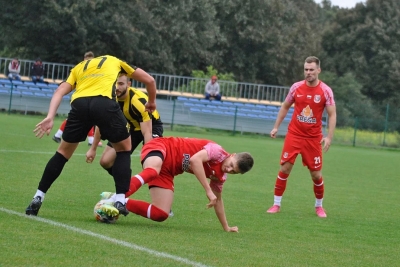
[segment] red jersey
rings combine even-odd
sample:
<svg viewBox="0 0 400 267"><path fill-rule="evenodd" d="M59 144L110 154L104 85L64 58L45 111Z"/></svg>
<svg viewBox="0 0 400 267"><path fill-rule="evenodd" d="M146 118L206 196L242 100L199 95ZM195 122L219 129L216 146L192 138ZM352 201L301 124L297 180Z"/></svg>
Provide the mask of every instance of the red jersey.
<svg viewBox="0 0 400 267"><path fill-rule="evenodd" d="M221 193L223 184L226 180L227 174L222 171L222 162L231 155L224 150L221 146L212 141L204 139L172 137L162 137L153 139L144 145L142 151L141 160L151 151L159 150L163 154L164 160L161 173L167 172L173 177L186 172L193 173L190 167L190 157L203 149L207 151L209 160L203 164L206 176L206 177L210 179L210 187Z"/></svg>
<svg viewBox="0 0 400 267"><path fill-rule="evenodd" d="M294 103L294 111L288 128L288 132L297 136L307 138L322 138L322 116L326 106L335 105L334 97L331 88L321 81L320 81L318 85L314 87L307 86L306 81L303 80L292 85L285 101L292 104Z"/></svg>

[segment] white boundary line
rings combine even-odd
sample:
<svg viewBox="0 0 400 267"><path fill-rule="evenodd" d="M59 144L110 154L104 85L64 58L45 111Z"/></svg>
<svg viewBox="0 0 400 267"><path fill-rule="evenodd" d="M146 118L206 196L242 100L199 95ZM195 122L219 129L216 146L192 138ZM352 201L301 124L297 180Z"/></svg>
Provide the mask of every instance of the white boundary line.
<svg viewBox="0 0 400 267"><path fill-rule="evenodd" d="M22 213L13 211L2 207L0 207L0 211L10 214L38 221L44 223L63 228L81 234L90 236L107 241L108 242L112 243L129 248L147 253L154 256L162 258L167 258L178 262L197 267L210 267L210 266L184 258L170 254L146 248L135 244L109 237L86 230L81 229L61 223L39 217L33 216L28 216Z"/></svg>

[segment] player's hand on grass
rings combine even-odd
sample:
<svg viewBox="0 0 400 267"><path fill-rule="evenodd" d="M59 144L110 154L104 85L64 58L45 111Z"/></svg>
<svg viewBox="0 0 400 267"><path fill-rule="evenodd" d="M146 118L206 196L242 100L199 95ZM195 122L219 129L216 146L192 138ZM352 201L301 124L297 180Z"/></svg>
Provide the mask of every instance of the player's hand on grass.
<svg viewBox="0 0 400 267"><path fill-rule="evenodd" d="M239 232L238 227L237 226L231 227L228 226L228 229L225 229L226 232Z"/></svg>
<svg viewBox="0 0 400 267"><path fill-rule="evenodd" d="M53 126L54 122L52 118L50 118L46 117L46 118L36 125L36 126L33 132L34 132L36 137L41 138L42 138L44 134L49 135Z"/></svg>

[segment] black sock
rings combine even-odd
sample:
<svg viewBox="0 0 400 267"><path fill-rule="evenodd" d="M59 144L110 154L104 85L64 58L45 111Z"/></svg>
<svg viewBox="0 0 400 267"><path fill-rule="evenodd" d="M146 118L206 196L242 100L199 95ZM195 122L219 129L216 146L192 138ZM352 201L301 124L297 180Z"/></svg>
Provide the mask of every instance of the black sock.
<svg viewBox="0 0 400 267"><path fill-rule="evenodd" d="M68 161L63 155L58 152L56 152L54 156L49 160L45 168L41 179L39 183L38 189L45 193L46 193L48 189L49 189L54 181L58 178L62 171L66 162Z"/></svg>
<svg viewBox="0 0 400 267"><path fill-rule="evenodd" d="M104 168L112 177L113 174L113 166L109 168Z"/></svg>
<svg viewBox="0 0 400 267"><path fill-rule="evenodd" d="M124 194L129 191L130 181L130 175L131 171L130 166L131 162L130 151L123 151L121 152L116 152L116 156L113 167L112 168L112 172L115 184L116 190L116 194Z"/></svg>

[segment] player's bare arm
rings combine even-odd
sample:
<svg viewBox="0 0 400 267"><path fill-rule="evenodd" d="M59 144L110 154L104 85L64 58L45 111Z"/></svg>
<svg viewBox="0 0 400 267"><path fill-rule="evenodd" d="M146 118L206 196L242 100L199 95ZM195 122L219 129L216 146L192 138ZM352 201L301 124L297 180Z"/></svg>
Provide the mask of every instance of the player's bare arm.
<svg viewBox="0 0 400 267"><path fill-rule="evenodd" d="M50 103L49 110L46 118L36 125L35 129L34 130L35 136L39 138L42 138L44 134L49 135L54 123L54 118L64 95L66 95L71 92L73 88L72 87L69 83L65 82L63 84L62 82L54 93Z"/></svg>
<svg viewBox="0 0 400 267"><path fill-rule="evenodd" d="M238 227L236 226L231 227L229 226L227 221L225 212L224 207L224 205L221 192L217 192L213 190L213 192L216 196L217 197L217 201L214 207L214 209L218 219L220 222L225 232L238 232Z"/></svg>
<svg viewBox="0 0 400 267"><path fill-rule="evenodd" d="M279 127L286 116L292 104L285 101L284 101L277 115L276 121L273 128L270 133L270 135L272 138L276 138L276 135L278 131Z"/></svg>
<svg viewBox="0 0 400 267"><path fill-rule="evenodd" d="M336 119L337 121L336 114L336 106L332 105L333 106L327 106L326 109L328 116L328 132L327 136L322 139L321 142L322 144L323 142L323 151L326 152L329 150L333 137L334 132L336 125Z"/></svg>
<svg viewBox="0 0 400 267"><path fill-rule="evenodd" d="M96 155L96 151L101 138L100 129L96 126L95 125L94 139L92 144L86 154L86 162L88 163L92 163L95 158Z"/></svg>
<svg viewBox="0 0 400 267"><path fill-rule="evenodd" d="M203 166L203 162L207 162L209 160L207 152L204 148L202 150L193 155L190 159L190 167L193 173L199 181L203 187L209 200L209 203L207 204L207 208L211 208L212 207L216 204L217 200L217 198L209 185L208 180L207 180Z"/></svg>
<svg viewBox="0 0 400 267"><path fill-rule="evenodd" d="M148 96L148 101L145 106L146 107L146 111L153 112L156 108L156 85L155 81L153 77L143 70L139 68L138 68L132 73L131 78L132 78L136 80L145 84Z"/></svg>
<svg viewBox="0 0 400 267"><path fill-rule="evenodd" d="M152 120L147 120L149 121L141 122L140 125L141 131L144 139L144 143L146 143L152 139Z"/></svg>

